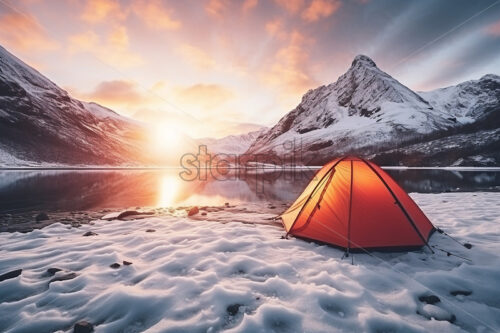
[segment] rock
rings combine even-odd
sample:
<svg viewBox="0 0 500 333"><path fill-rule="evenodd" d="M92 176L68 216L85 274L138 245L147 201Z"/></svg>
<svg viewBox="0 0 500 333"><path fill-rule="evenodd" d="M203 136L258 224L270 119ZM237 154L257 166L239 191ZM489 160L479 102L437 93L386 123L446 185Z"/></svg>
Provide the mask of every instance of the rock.
<svg viewBox="0 0 500 333"><path fill-rule="evenodd" d="M202 216L206 216L207 214L207 212L202 212L201 214Z"/></svg>
<svg viewBox="0 0 500 333"><path fill-rule="evenodd" d="M269 206L270 209L275 209L277 207L275 206Z"/></svg>
<svg viewBox="0 0 500 333"><path fill-rule="evenodd" d="M49 217L47 213L43 212L39 213L35 218L36 222L40 222L42 221L49 220Z"/></svg>
<svg viewBox="0 0 500 333"><path fill-rule="evenodd" d="M94 331L94 328L92 324L86 321L82 321L84 320L78 322L74 325L74 329L73 332L76 333L89 333Z"/></svg>
<svg viewBox="0 0 500 333"><path fill-rule="evenodd" d="M430 304L432 305L437 303L440 302L440 298L434 295L422 295L424 296L420 296L419 299L420 301L425 303Z"/></svg>
<svg viewBox="0 0 500 333"><path fill-rule="evenodd" d="M453 314L437 306L429 304L425 304L427 305L424 305L421 311L417 312L418 313L429 319L434 318L435 320L442 321L447 321L451 323L452 323L456 320L456 316Z"/></svg>
<svg viewBox="0 0 500 333"><path fill-rule="evenodd" d="M226 309L229 315L234 316L239 312L239 307L240 309L241 304L232 304L228 306L227 309Z"/></svg>
<svg viewBox="0 0 500 333"><path fill-rule="evenodd" d="M472 248L472 244L468 243L464 243L463 246L468 249L471 249Z"/></svg>
<svg viewBox="0 0 500 333"><path fill-rule="evenodd" d="M98 235L97 233L90 231L87 232L82 235L85 236L94 236Z"/></svg>
<svg viewBox="0 0 500 333"><path fill-rule="evenodd" d="M117 269L121 267L122 266L118 263L114 263L109 266L110 267L114 269Z"/></svg>
<svg viewBox="0 0 500 333"><path fill-rule="evenodd" d="M72 272L72 273L65 274L63 275L57 276L53 278L49 281L49 284L53 282L60 281L64 281L73 279L77 277L77 274Z"/></svg>
<svg viewBox="0 0 500 333"><path fill-rule="evenodd" d="M225 202L224 206L225 205L227 207L231 206L230 205L229 202Z"/></svg>
<svg viewBox="0 0 500 333"><path fill-rule="evenodd" d="M154 211L144 211L130 210L126 210L121 212L110 213L100 218L103 220L113 220L117 219L122 220L137 218L143 217L142 218L150 216L154 216Z"/></svg>
<svg viewBox="0 0 500 333"><path fill-rule="evenodd" d="M153 229L148 229L145 231L151 233L149 232L154 232L157 230Z"/></svg>
<svg viewBox="0 0 500 333"><path fill-rule="evenodd" d="M1 275L0 276L0 282L5 280L14 278L22 274L22 269L16 269L18 270L14 270Z"/></svg>
<svg viewBox="0 0 500 333"><path fill-rule="evenodd" d="M128 266L128 265L132 265L134 263L127 261L124 260L123 263L123 265Z"/></svg>
<svg viewBox="0 0 500 333"><path fill-rule="evenodd" d="M53 276L58 272L63 270L59 268L54 268L54 267L52 268L48 268L47 271L46 271L49 276Z"/></svg>
<svg viewBox="0 0 500 333"><path fill-rule="evenodd" d="M191 208L188 212L188 216L192 216L200 212L199 211L199 210L197 206L195 206Z"/></svg>
<svg viewBox="0 0 500 333"><path fill-rule="evenodd" d="M472 291L462 290L455 290L450 292L450 294L453 296L463 295L464 296L468 296L472 294Z"/></svg>

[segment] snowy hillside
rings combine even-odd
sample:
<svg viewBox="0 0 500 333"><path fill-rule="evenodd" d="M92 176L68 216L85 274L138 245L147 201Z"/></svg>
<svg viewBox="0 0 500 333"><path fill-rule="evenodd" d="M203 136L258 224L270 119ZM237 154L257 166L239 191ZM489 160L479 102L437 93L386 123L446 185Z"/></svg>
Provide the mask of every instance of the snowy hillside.
<svg viewBox="0 0 500 333"><path fill-rule="evenodd" d="M200 145L202 144L207 146L208 151L215 154L242 154L247 151L250 146L254 143L255 139L267 129L264 127L260 130L254 131L238 135L230 135L219 139L211 138L204 138L197 140Z"/></svg>
<svg viewBox="0 0 500 333"><path fill-rule="evenodd" d="M311 90L304 95L300 104L268 131L259 137L249 149L247 153L262 153L272 157L282 157L286 154L290 154L290 143L294 143L295 149L301 152L298 163L321 165L335 156L350 153L366 155L401 147L410 142L426 140L427 136L446 133L463 125L484 120L486 116L498 110L500 91L499 77L494 75L488 75L477 81L473 81L423 94L417 94L378 68L370 58L359 54L354 60L349 70L334 83Z"/></svg>
<svg viewBox="0 0 500 333"><path fill-rule="evenodd" d="M148 165L167 162L163 159L152 158L145 148L150 144L147 130L142 124L122 116L109 109L94 103L83 102L73 98L51 81L0 46L0 166L39 165ZM174 156L171 160L178 164L178 157Z"/></svg>

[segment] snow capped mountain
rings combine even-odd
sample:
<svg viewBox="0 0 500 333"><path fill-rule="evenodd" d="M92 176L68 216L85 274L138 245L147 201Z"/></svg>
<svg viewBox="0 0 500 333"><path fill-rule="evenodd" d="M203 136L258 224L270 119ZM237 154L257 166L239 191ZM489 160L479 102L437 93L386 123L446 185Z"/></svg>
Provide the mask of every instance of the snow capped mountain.
<svg viewBox="0 0 500 333"><path fill-rule="evenodd" d="M83 102L73 98L64 90L0 46L0 166L39 165L139 165L178 164L179 156L154 156L146 148L151 145L151 137L145 125L122 116L109 109L94 103ZM196 146L193 141L189 149L182 149L183 154L186 150L195 151Z"/></svg>
<svg viewBox="0 0 500 333"><path fill-rule="evenodd" d="M446 133L462 125L477 121L499 106L498 100L500 92L497 75L488 75L477 81L473 81L423 94L417 94L377 67L374 61L363 55L358 55L354 59L349 70L334 83L311 90L304 95L300 104L280 120L274 127L262 134L248 150L249 154L264 154L270 158L282 160L292 154L292 149L296 150L294 164L321 165L335 156L352 153L368 156L391 149L395 149L437 133Z"/></svg>
<svg viewBox="0 0 500 333"><path fill-rule="evenodd" d="M489 74L482 77L478 80L467 81L454 86L438 89L428 92L420 92L419 94L424 98L429 101L434 108L438 109L455 118L458 123L465 124L474 122L481 118L486 116L500 106L500 75Z"/></svg>
<svg viewBox="0 0 500 333"><path fill-rule="evenodd" d="M262 129L255 131L238 135L230 135L219 139L211 138L206 138L198 139L198 144L202 145L206 145L209 152L216 154L242 154L247 151L250 146L254 143L255 139L267 129L266 127L262 127Z"/></svg>

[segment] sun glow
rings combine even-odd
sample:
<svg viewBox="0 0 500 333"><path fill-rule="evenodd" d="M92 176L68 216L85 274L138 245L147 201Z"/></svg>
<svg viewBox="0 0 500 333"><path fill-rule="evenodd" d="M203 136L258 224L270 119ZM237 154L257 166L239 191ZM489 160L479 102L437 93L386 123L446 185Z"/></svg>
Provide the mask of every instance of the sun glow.
<svg viewBox="0 0 500 333"><path fill-rule="evenodd" d="M182 143L182 136L180 132L174 127L170 125L158 125L152 128L151 139L154 150L163 153L168 153L172 151L177 150Z"/></svg>
<svg viewBox="0 0 500 333"><path fill-rule="evenodd" d="M180 180L173 176L164 176L160 181L159 187L158 206L161 207L166 207L170 206L174 203L179 191L180 187Z"/></svg>

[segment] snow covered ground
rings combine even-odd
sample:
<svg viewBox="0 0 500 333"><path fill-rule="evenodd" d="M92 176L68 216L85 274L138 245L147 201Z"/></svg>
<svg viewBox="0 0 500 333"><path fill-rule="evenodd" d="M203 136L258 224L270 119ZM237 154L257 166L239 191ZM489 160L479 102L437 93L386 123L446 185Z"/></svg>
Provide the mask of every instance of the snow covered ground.
<svg viewBox="0 0 500 333"><path fill-rule="evenodd" d="M20 276L0 282L0 332L70 332L75 322L85 320L93 324L96 332L215 332L219 331L240 332L459 332L463 331L486 332L500 331L500 215L498 208L500 193L444 193L440 194L411 194L433 223L463 242L469 242L474 246L468 250L438 232L431 237L430 244L468 258L472 262L438 251L432 255L428 249L406 253L390 253L354 254L354 265L350 259L343 259L341 250L296 239L281 239L284 230L267 219L273 215L252 208L239 206L188 218L183 216L167 216L128 221L97 221L92 225L73 228L58 223L29 233L0 233L0 274L22 268ZM49 282L53 277L46 274L47 268L62 268L54 276L68 280ZM436 295L441 300L431 306L418 297ZM82 237L88 230L98 235ZM121 263L119 268L110 268L112 263ZM123 260L130 261L132 265L123 265Z"/></svg>

